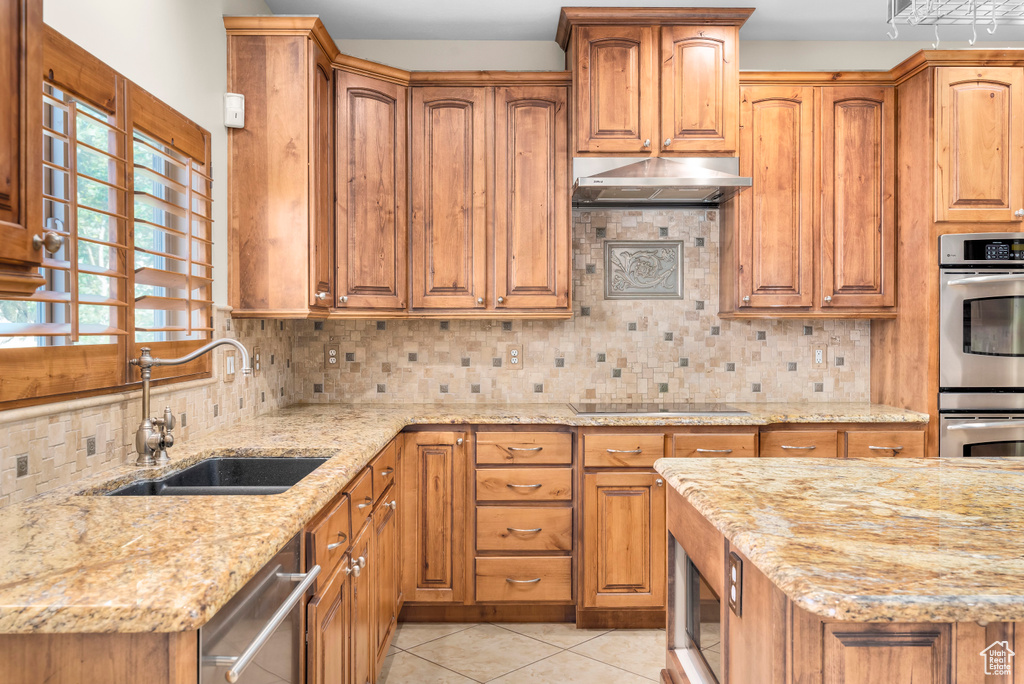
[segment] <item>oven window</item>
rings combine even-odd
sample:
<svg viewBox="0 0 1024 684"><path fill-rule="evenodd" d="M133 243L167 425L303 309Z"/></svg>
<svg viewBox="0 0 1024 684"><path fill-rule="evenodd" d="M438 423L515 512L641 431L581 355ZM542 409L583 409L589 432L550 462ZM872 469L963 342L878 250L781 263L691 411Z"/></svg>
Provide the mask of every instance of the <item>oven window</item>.
<svg viewBox="0 0 1024 684"><path fill-rule="evenodd" d="M1005 296L988 298L968 299L964 301L964 352L968 354L1017 357L1024 356L1024 296Z"/></svg>
<svg viewBox="0 0 1024 684"><path fill-rule="evenodd" d="M1024 457L1024 441L995 441L989 442L965 444L963 448L965 457L993 458L1000 457Z"/></svg>
<svg viewBox="0 0 1024 684"><path fill-rule="evenodd" d="M717 681L721 681L721 601L702 576L694 564L687 557L687 602L686 631L692 647L701 657Z"/></svg>

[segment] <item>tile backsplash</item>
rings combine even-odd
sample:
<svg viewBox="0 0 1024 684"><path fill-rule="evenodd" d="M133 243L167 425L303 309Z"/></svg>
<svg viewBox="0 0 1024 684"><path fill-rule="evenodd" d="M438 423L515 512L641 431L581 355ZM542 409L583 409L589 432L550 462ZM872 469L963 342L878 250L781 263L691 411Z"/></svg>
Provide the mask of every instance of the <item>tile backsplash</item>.
<svg viewBox="0 0 1024 684"><path fill-rule="evenodd" d="M552 321L450 320L328 321L317 331L312 322L297 322L294 346L296 400L307 402L373 402L636 401L865 401L869 400L870 323L866 321L826 320L723 320L718 317L718 212L714 210L580 210L573 213L573 319ZM683 242L683 299L635 300L606 300L604 242L610 240ZM343 360L337 369L324 369L324 344L339 343ZM827 347L827 367L813 368L813 349ZM509 363L509 347L522 348L522 367L514 370Z"/></svg>
<svg viewBox="0 0 1024 684"><path fill-rule="evenodd" d="M141 401L137 393L130 398L120 395L96 398L70 404L45 405L34 411L35 417L12 420L8 417L22 410L0 415L0 508L125 463L133 462L137 455L134 446L135 431L141 420ZM214 323L218 336L236 337L250 349L257 344L261 347L261 371L257 377L243 378L239 372L231 383L221 381L226 346L214 351L214 380L187 383L187 388L168 391L154 390L152 411L162 413L164 406L170 406L179 420L174 432L176 442L187 441L293 402L291 376L293 323L267 320L231 320L223 310L217 310ZM27 462L27 473L19 477L17 466L20 457Z"/></svg>

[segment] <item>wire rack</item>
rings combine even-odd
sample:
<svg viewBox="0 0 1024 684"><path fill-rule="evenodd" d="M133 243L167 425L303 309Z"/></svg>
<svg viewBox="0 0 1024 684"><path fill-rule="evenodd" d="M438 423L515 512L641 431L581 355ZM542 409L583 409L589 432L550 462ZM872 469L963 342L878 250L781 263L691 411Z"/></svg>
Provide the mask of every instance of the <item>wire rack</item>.
<svg viewBox="0 0 1024 684"><path fill-rule="evenodd" d="M994 28L1001 24L1014 25L1024 25L1024 0L889 0L889 13L888 20L890 24L925 25L956 25Z"/></svg>

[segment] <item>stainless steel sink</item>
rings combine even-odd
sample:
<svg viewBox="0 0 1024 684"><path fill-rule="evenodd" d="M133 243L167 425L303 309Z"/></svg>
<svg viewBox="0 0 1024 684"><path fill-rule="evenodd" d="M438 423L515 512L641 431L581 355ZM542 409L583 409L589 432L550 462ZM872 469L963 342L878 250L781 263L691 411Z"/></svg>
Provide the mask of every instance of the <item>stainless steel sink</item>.
<svg viewBox="0 0 1024 684"><path fill-rule="evenodd" d="M327 458L308 458L222 457L207 459L160 479L135 482L105 494L109 496L241 495L272 495L284 492L325 462Z"/></svg>

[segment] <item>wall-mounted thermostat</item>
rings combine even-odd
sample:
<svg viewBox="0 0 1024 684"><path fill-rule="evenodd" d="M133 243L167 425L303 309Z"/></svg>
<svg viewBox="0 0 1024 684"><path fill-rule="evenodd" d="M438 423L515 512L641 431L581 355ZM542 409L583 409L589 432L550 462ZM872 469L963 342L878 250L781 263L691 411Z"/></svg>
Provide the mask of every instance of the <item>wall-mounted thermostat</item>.
<svg viewBox="0 0 1024 684"><path fill-rule="evenodd" d="M244 128L245 111L244 110L244 95L235 93L225 93L224 98L224 125L229 128Z"/></svg>

